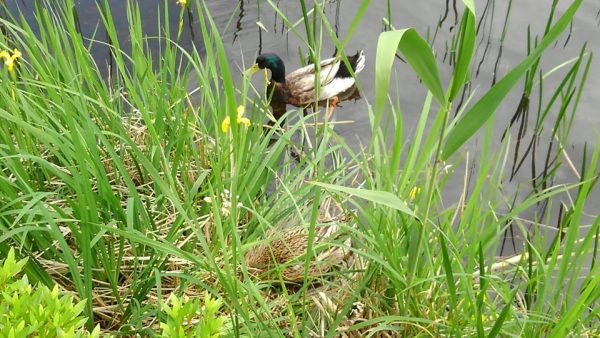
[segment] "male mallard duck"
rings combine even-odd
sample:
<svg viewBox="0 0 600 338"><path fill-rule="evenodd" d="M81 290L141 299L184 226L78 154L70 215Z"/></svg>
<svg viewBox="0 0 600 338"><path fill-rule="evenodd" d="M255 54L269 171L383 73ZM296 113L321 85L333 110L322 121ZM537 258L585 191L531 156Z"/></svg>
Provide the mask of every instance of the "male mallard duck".
<svg viewBox="0 0 600 338"><path fill-rule="evenodd" d="M291 72L286 77L284 61L277 55L272 53L258 55L253 66L245 72L252 75L262 69L269 69L271 73L271 78L268 85L268 92L272 93L271 102L274 117L278 119L285 113L287 104L304 108L315 103L315 65L311 64ZM346 100L361 98L355 85L355 79L339 56L320 61L320 89L317 104L321 106L329 106L327 114L328 120L339 102ZM347 58L354 74L358 74L364 68L365 62L364 52L362 50Z"/></svg>
<svg viewBox="0 0 600 338"><path fill-rule="evenodd" d="M284 281L289 282L301 282L304 278L304 256L307 252L308 242L308 229L302 226L297 226L281 231L267 231L267 243L252 248L246 253L245 257L250 273L264 278L277 279L277 274L272 270L279 265L283 268L281 274ZM315 253L309 265L308 276L315 277L329 272L331 268L344 262L351 254L349 250L351 242L347 232L342 230L338 224L332 222L316 226L313 240Z"/></svg>

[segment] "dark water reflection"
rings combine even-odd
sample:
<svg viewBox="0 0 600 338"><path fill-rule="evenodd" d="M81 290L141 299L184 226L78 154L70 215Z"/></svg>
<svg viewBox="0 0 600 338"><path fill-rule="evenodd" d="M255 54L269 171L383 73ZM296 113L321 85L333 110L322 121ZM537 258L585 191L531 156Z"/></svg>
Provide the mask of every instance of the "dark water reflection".
<svg viewBox="0 0 600 338"><path fill-rule="evenodd" d="M111 14L116 26L118 38L125 52L130 50L128 45L130 41L127 23L129 18L127 11L128 3L134 3L138 6L141 18L142 31L149 37L159 36L159 29L158 20L162 23L168 23L173 35L177 29L179 17L179 6L173 1L169 1L168 17L164 17L165 10L163 1L152 1L146 0L136 1L108 0ZM101 13L104 8L104 1L88 0L80 0L76 2L75 12L79 25L80 32L84 38L101 42L92 44L91 50L102 72L106 74L110 58L109 50L104 43L109 40L101 18ZM3 13L3 6L6 6L6 10L12 14L22 13L27 22L36 30L34 11L37 2L41 6L48 7L44 1L34 0L7 0L4 5L0 1L0 13ZM183 32L179 42L185 49L190 49L193 44L201 46L203 41L193 34L193 30L188 27ZM158 52L159 42L154 39L148 39L148 45L153 52ZM53 5L59 5L62 1L49 2Z"/></svg>
<svg viewBox="0 0 600 338"><path fill-rule="evenodd" d="M450 49L452 36L460 21L463 9L462 2L457 0L391 1L376 0L371 2L357 32L346 47L347 53L364 48L367 58L367 66L360 76L364 89L364 99L354 104L348 103L336 111L336 120L352 120L353 124L341 124L335 128L352 145L358 148L360 142L367 142L371 136L366 106L373 98L374 62L377 37L384 29L413 27L433 44L439 61L443 64L441 70L444 83L448 84L455 56ZM296 32L288 29L284 21L266 0L237 1L231 0L207 1L209 10L217 24L229 53L233 69L243 69L261 52L276 52L284 59L289 70L300 66L300 55L306 55L307 49L302 41L305 37L300 1L270 1L293 23L297 23ZM472 73L473 80L464 94L462 102L472 95L476 99L527 55L528 33L532 39L541 39L553 0L514 1L476 0L478 40ZM512 144L510 157L513 161L511 180L507 180L503 190L508 197L520 190L530 190L535 177L542 171L551 142L550 132L557 110L553 109L544 133L531 144L532 131L522 125L527 120L532 127L535 116L515 116L521 100L522 83L498 109L495 126L498 144L511 120L517 121L510 129ZM545 72L578 55L584 43L588 43L588 51L597 54L600 50L600 1L584 1L571 26L543 56L540 68ZM564 149L576 167L580 167L586 144L591 150L600 140L600 77L596 76L600 65L596 58L592 64L569 140ZM398 59L392 79L393 95L399 93L404 122L406 143L411 141L411 132L416 125L426 93L419 81L407 65ZM337 35L343 38L360 5L360 1L336 0L326 2L325 13ZM101 27L97 6L93 0L81 0L76 4L83 36L91 37L96 30L96 39L105 40L105 33ZM158 35L157 13L163 13L163 1L137 1L142 17L143 29L149 37ZM203 50L194 9L185 14L185 28L180 44L189 49L194 44ZM119 35L124 46L127 40L127 1L111 0L110 5L115 21L120 25ZM5 3L13 14L19 7L28 20L32 20L33 0L9 0ZM479 165L478 151L480 140L475 138L462 149L462 154L470 153L470 172ZM556 177L554 184L577 181L577 174L567 166L563 166ZM169 2L169 14L166 19L172 31L176 31L179 18L179 9L174 0ZM565 74L565 70L560 70L545 80L544 93L551 93ZM593 216L600 212L600 189L596 188L587 206L587 212ZM462 181L449 182L448 202L456 201L462 190ZM333 54L334 49L325 31L320 55L324 58ZM104 60L108 52L105 46L98 45L92 50L99 59ZM559 1L555 18L562 14L571 2ZM531 93L530 112L537 111L537 91ZM535 210L522 216L532 220L541 210ZM558 209L554 207L552 220L558 218ZM556 153L558 148L555 143L550 153ZM312 1L307 1L307 6L312 9ZM536 151L530 150L533 143ZM107 61L98 63L105 66Z"/></svg>

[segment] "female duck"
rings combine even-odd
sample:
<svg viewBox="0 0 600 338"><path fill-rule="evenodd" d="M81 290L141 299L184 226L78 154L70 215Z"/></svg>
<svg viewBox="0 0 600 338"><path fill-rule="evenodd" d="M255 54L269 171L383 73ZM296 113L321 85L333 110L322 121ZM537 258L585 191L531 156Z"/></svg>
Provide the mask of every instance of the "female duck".
<svg viewBox="0 0 600 338"><path fill-rule="evenodd" d="M305 277L305 264L304 260L307 253L309 235L306 226L295 226L287 229L269 230L266 235L267 242L251 248L245 255L245 259L251 274L260 278L277 279L276 269L281 268L280 273L284 281L295 283L303 281ZM315 278L329 273L334 267L342 265L353 254L350 250L351 244L350 233L335 222L316 225L313 240L313 249L315 253L308 267L308 276Z"/></svg>
<svg viewBox="0 0 600 338"><path fill-rule="evenodd" d="M255 64L245 72L252 75L261 69L269 69L271 73L271 78L268 85L268 91L271 95L271 105L274 117L278 119L286 112L286 105L290 104L297 107L305 108L316 103L321 106L328 106L327 119L331 117L333 110L340 101L361 98L355 84L355 79L345 64L339 56L321 61L320 64L318 100L316 95L315 76L315 65L311 64L285 75L285 65L281 58L275 54L268 53L257 56ZM347 58L354 74L358 74L364 68L365 62L364 52L362 50Z"/></svg>

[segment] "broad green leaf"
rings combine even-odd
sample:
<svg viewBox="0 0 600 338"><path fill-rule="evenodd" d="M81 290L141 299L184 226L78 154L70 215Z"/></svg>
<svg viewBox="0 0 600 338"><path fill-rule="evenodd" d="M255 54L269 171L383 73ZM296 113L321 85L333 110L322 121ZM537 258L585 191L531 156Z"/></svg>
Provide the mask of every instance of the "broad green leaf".
<svg viewBox="0 0 600 338"><path fill-rule="evenodd" d="M445 98L437 65L434 55L430 47L425 40L421 38L413 28L385 32L381 34L378 41L376 57L375 110L377 116L381 116L387 100L389 89L393 63L398 49L402 52L406 60L431 92L436 100L441 104L445 104Z"/></svg>
<svg viewBox="0 0 600 338"><path fill-rule="evenodd" d="M476 17L476 14L474 2L473 0L463 0L464 5L468 8L471 13L472 13L473 17Z"/></svg>
<svg viewBox="0 0 600 338"><path fill-rule="evenodd" d="M563 31L568 26L580 5L583 0L575 0L563 15L541 41L537 47L523 61L507 74L499 81L468 111L464 115L449 132L442 154L442 159L446 160L458 150L470 137L474 135L493 114L497 108L517 82L527 71L532 64L541 56L543 52Z"/></svg>
<svg viewBox="0 0 600 338"><path fill-rule="evenodd" d="M338 185L329 184L318 182L310 182L310 183L324 188L327 190L340 192L355 196L369 201L374 203L383 205L399 211L411 216L416 217L414 211L410 209L406 203L390 192L373 190L351 188Z"/></svg>

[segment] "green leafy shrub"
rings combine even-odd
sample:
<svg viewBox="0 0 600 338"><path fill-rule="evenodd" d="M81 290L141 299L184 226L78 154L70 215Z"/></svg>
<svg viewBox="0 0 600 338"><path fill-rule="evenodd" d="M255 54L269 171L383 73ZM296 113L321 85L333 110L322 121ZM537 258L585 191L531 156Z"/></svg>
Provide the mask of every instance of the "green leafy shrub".
<svg viewBox="0 0 600 338"><path fill-rule="evenodd" d="M98 325L91 334L83 328L87 318L81 316L85 304L85 300L74 304L72 296L61 295L57 285L51 290L45 286L32 287L25 275L20 280L16 278L26 263L27 259L16 261L14 250L11 248L6 258L0 267L0 337L99 337L100 329Z"/></svg>
<svg viewBox="0 0 600 338"><path fill-rule="evenodd" d="M212 338L219 337L225 321L225 317L217 315L222 303L221 299L213 299L207 291L204 296L204 306L201 306L198 298L191 299L185 295L182 299L172 293L165 303L162 304L162 310L168 315L166 323L161 323L162 337L191 337Z"/></svg>

